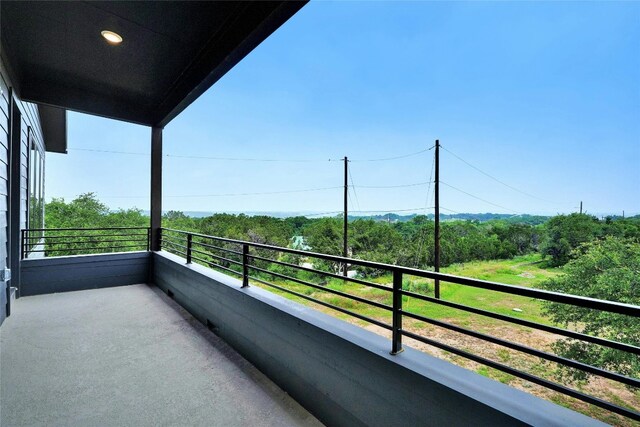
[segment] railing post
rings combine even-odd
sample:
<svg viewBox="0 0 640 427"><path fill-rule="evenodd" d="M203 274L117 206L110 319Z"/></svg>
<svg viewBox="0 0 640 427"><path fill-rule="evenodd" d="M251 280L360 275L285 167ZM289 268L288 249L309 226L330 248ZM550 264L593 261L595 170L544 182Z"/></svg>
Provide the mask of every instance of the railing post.
<svg viewBox="0 0 640 427"><path fill-rule="evenodd" d="M248 270L249 256L249 245L245 243L245 244L242 245L242 255L243 277L243 281L242 288L248 287L249 285L249 274Z"/></svg>
<svg viewBox="0 0 640 427"><path fill-rule="evenodd" d="M151 227L147 227L147 252L151 251L150 250L151 242Z"/></svg>
<svg viewBox="0 0 640 427"><path fill-rule="evenodd" d="M19 259L25 259L25 252L26 254L25 247L26 242L25 234L26 230L22 228L21 233L21 258Z"/></svg>
<svg viewBox="0 0 640 427"><path fill-rule="evenodd" d="M190 232L188 235L187 233L187 260L187 264L191 264L192 262L192 242L193 236Z"/></svg>
<svg viewBox="0 0 640 427"><path fill-rule="evenodd" d="M403 351L402 344L402 336L401 332L402 328L402 280L403 276L402 271L395 269L393 272L393 308L392 331L392 348L391 355L395 355Z"/></svg>

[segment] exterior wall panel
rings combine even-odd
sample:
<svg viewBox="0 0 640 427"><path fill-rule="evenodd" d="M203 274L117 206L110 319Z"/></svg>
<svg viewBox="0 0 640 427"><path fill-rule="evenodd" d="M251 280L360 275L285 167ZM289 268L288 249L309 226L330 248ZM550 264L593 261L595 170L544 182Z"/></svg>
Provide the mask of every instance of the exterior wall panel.
<svg viewBox="0 0 640 427"><path fill-rule="evenodd" d="M112 287L144 283L148 283L150 252L131 252L127 253L43 258L24 259L21 264L21 296L26 296Z"/></svg>
<svg viewBox="0 0 640 427"><path fill-rule="evenodd" d="M204 323L326 425L339 426L511 426L525 425L550 426L602 426L600 422L408 347L397 356L390 356L391 343L386 338L253 286L241 290L241 281L194 264L188 265L180 258L164 252L155 252L153 256L153 280L156 285L173 296L176 301Z"/></svg>
<svg viewBox="0 0 640 427"><path fill-rule="evenodd" d="M5 268L8 264L8 226L7 228L8 182L9 170L8 165L9 129L10 125L9 120L9 94L8 87L3 74L2 66L0 64L0 184L5 189L0 195L0 268ZM0 282L0 326L6 317L7 299L7 290L8 284L5 282Z"/></svg>
<svg viewBox="0 0 640 427"><path fill-rule="evenodd" d="M34 140L44 159L44 143L37 106L14 98L17 111L21 118L19 129L15 129L20 138L19 153L11 153L11 139L12 125L10 121L11 101L9 94L11 86L4 63L0 63L0 270L11 265L13 270L19 270L19 238L19 232L11 229L26 228L28 215L29 195L28 191L29 185L28 179L29 175L29 138ZM0 281L0 325L6 316L7 294L8 283ZM20 167L17 176L11 177L11 155L19 156ZM8 201L13 197L19 209L19 214L12 218L9 210L12 204ZM19 271L13 271L14 282L18 282ZM20 191L11 195L12 185L18 187ZM10 223L15 220L15 224Z"/></svg>

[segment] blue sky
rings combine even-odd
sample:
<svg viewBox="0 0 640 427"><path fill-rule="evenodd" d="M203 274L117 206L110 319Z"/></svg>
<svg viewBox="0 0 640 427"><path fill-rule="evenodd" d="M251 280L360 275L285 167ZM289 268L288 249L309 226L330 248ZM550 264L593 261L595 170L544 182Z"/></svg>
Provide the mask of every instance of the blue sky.
<svg viewBox="0 0 640 427"><path fill-rule="evenodd" d="M393 211L434 206L427 198L428 185L393 188L364 188L429 182L434 150L397 160L365 161L419 152L432 146L437 138L445 149L441 157L441 205L453 211L550 214L575 211L581 199L588 213L640 213L640 2L311 2L164 129L164 151L170 155L248 159L306 160L270 162L165 157L163 208L190 211L339 211L342 207L341 188L295 193L225 196L211 195L273 192L342 186L342 163L334 160L348 155L355 191L350 194L352 210ZM71 198L91 190L112 208L149 207L149 156L85 151L93 149L148 154L151 134L148 128L69 112L69 155L47 154L47 197ZM454 157L451 152L521 192L496 182Z"/></svg>

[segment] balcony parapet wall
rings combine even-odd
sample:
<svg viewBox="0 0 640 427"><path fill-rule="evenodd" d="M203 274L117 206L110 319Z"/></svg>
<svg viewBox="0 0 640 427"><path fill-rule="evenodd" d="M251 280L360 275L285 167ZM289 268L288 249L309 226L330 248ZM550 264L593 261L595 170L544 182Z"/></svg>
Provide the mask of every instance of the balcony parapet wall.
<svg viewBox="0 0 640 427"><path fill-rule="evenodd" d="M20 296L26 296L102 288L144 283L148 283L151 253L145 252L133 252L106 254L69 256L45 258L30 258L22 260L20 266L21 271Z"/></svg>
<svg viewBox="0 0 640 427"><path fill-rule="evenodd" d="M221 337L317 417L327 425L364 426L416 425L425 426L483 425L498 426L530 425L543 426L601 426L600 422L408 347L400 355L390 356L388 340L371 332L253 286L241 289L242 281L194 264L186 265L183 259L164 252L156 252L153 256L152 281Z"/></svg>

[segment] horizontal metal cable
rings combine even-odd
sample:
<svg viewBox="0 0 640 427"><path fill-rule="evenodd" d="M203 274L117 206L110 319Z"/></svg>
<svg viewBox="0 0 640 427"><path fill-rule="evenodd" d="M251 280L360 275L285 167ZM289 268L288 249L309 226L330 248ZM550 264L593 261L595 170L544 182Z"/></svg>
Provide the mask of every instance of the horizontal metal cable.
<svg viewBox="0 0 640 427"><path fill-rule="evenodd" d="M606 378L634 387L640 387L640 380L599 368L580 362L562 357L526 346L461 327L456 325L429 318L424 316L409 312L401 311L403 315L414 319L482 340L518 351L550 361Z"/></svg>
<svg viewBox="0 0 640 427"><path fill-rule="evenodd" d="M393 291L391 287L366 281L359 279L333 273L297 265L285 262L249 254L249 258L274 263L280 265L289 267L304 271L345 281L390 292Z"/></svg>
<svg viewBox="0 0 640 427"><path fill-rule="evenodd" d="M400 333L405 336L452 353L512 375L586 402L630 418L636 420L640 420L640 413L608 402L601 399L538 377L494 361L442 343L416 334L402 329Z"/></svg>
<svg viewBox="0 0 640 427"><path fill-rule="evenodd" d="M192 253L193 252L206 256L212 257L219 260L228 262L237 265L243 265L243 263L238 261L226 258L216 255L210 253L204 252L194 249L192 249Z"/></svg>
<svg viewBox="0 0 640 427"><path fill-rule="evenodd" d="M248 267L254 270L286 280L291 281L326 292L356 301L382 309L391 311L393 307L370 300L326 287L306 281L275 272L270 271L265 269L250 265Z"/></svg>
<svg viewBox="0 0 640 427"><path fill-rule="evenodd" d="M116 246L96 247L80 248L73 249L71 248L55 249L37 250L33 250L29 252L69 252L73 251L75 252L79 251L100 250L122 249L125 248L135 248L146 247L146 241L145 244L128 245Z"/></svg>
<svg viewBox="0 0 640 427"><path fill-rule="evenodd" d="M242 255L242 252L236 251L229 249L220 247L213 245L211 245L201 242L192 241L192 245L196 245L208 248L238 255Z"/></svg>
<svg viewBox="0 0 640 427"><path fill-rule="evenodd" d="M640 317L640 306L617 302L567 294L556 292L499 283L457 276L395 265L374 262L343 257L274 246L265 244L247 242L238 240L209 236L197 233L182 233L196 236L205 237L220 241L239 244L246 244L252 247L266 249L341 263L345 263L387 271L399 271L405 274L433 279L438 279L442 281L512 294L547 300L554 302L565 303L581 307L589 308L633 316ZM181 232L178 230L171 230L175 232Z"/></svg>
<svg viewBox="0 0 640 427"><path fill-rule="evenodd" d="M232 273L235 275L242 276L243 274L234 270L230 268L225 267L218 264L210 261L204 260L200 258L192 256L192 260L200 261L201 262L207 265L211 268L221 269Z"/></svg>
<svg viewBox="0 0 640 427"><path fill-rule="evenodd" d="M298 292L294 291L288 289L258 278L253 276L249 276L250 279L256 282L272 287L281 291L295 295L299 297L313 302L360 319L376 325L388 330L392 329L391 325L386 324L375 319L370 318L350 311L323 301L308 296Z"/></svg>
<svg viewBox="0 0 640 427"><path fill-rule="evenodd" d="M401 290L402 294L408 296L433 303L484 316L511 323L517 324L576 339L593 343L615 349L640 355L640 347L629 344L613 341L582 333L542 324L518 318L476 308L453 302L424 295L409 291Z"/></svg>

